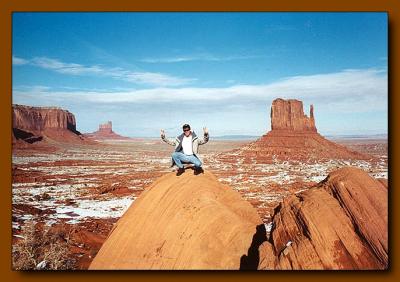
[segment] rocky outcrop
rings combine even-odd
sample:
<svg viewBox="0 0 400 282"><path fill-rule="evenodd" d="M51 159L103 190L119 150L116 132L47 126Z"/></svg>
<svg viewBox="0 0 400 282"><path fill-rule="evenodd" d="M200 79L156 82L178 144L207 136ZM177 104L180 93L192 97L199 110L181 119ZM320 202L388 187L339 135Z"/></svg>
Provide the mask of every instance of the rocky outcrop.
<svg viewBox="0 0 400 282"><path fill-rule="evenodd" d="M67 110L63 110L57 107L35 107L19 105L13 105L13 128L17 128L22 130L31 131L43 131L47 129L54 129L69 130L73 132L77 133L76 129L76 125L75 116Z"/></svg>
<svg viewBox="0 0 400 282"><path fill-rule="evenodd" d="M112 123L113 122L109 121L108 122L104 124L100 124L98 130L92 133L88 133L84 134L84 136L92 139L99 140L105 140L109 139L114 140L128 140L132 138L122 136L116 133L112 130Z"/></svg>
<svg viewBox="0 0 400 282"><path fill-rule="evenodd" d="M238 154L245 157L245 162L268 163L272 163L275 159L282 160L309 162L328 160L332 159L361 160L370 159L373 157L358 152L352 151L347 148L326 139L317 132L312 104L310 108L310 117L306 116L303 111L303 105L301 101L291 99L285 100L279 98L273 101L271 108L271 131L270 131L257 140L237 150Z"/></svg>
<svg viewBox="0 0 400 282"><path fill-rule="evenodd" d="M13 144L19 144L28 143L32 144L45 139L51 139L63 141L67 141L83 140L80 132L76 130L76 123L75 116L68 111L57 107L34 107L14 104L12 110Z"/></svg>
<svg viewBox="0 0 400 282"><path fill-rule="evenodd" d="M248 202L241 198L240 194L229 187L221 184L213 174L207 171L203 174L195 175L190 169L178 177L173 173L167 174L157 180L143 192L119 220L91 264L89 269L233 269L258 267L258 248L265 229L256 211Z"/></svg>
<svg viewBox="0 0 400 282"><path fill-rule="evenodd" d="M282 130L299 131L301 132L306 131L317 132L315 125L313 110L313 105L310 106L310 117L306 116L303 111L303 105L302 101L297 100L293 99L286 100L278 98L273 101L271 108L271 130Z"/></svg>
<svg viewBox="0 0 400 282"><path fill-rule="evenodd" d="M273 218L273 229L269 241L263 243L259 249L260 253L260 262L259 269L386 269L388 265L388 201L387 188L384 183L374 179L365 172L356 168L346 167L333 172L316 187L302 193L288 197L278 207Z"/></svg>

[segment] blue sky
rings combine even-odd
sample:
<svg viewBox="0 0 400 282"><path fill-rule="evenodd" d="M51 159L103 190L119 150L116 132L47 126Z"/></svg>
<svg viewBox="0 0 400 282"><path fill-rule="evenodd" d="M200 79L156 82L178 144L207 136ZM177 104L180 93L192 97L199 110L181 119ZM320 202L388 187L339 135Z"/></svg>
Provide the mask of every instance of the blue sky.
<svg viewBox="0 0 400 282"><path fill-rule="evenodd" d="M76 114L78 131L94 132L100 124L112 119L115 132L128 136L159 136L159 128L164 128L170 136L178 134L183 123L190 123L196 132L206 125L212 135L244 134L261 135L270 129L269 113L272 100L276 98L292 98L304 101L306 114L310 104L314 104L317 128L321 134L368 134L387 133L387 13L279 13L275 12L257 13L13 13L13 103L37 106L58 106Z"/></svg>

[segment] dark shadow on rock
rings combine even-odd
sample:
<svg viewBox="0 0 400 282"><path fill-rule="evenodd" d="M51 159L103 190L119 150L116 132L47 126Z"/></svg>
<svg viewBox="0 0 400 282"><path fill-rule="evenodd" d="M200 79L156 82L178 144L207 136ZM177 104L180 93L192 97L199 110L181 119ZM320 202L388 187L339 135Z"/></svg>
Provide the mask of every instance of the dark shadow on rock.
<svg viewBox="0 0 400 282"><path fill-rule="evenodd" d="M266 233L265 224L261 224L256 227L256 232L253 236L252 242L250 247L249 247L247 255L243 255L241 258L240 263L240 270L257 270L260 261L259 248L260 245L267 240Z"/></svg>
<svg viewBox="0 0 400 282"><path fill-rule="evenodd" d="M76 125L69 122L67 122L67 129L73 132L74 134L78 135L82 135L82 133L77 130L76 129Z"/></svg>
<svg viewBox="0 0 400 282"><path fill-rule="evenodd" d="M13 128L13 133L16 139L22 140L26 142L31 144L42 140L44 138L41 136L35 136L33 133L19 129L20 128Z"/></svg>

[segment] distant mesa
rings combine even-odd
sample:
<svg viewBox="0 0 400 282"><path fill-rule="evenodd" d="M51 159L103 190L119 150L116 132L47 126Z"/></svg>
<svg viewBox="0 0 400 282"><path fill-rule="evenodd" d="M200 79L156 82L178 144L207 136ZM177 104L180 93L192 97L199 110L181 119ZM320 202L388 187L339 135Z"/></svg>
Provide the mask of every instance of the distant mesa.
<svg viewBox="0 0 400 282"><path fill-rule="evenodd" d="M101 140L109 140L107 139L116 140L129 140L132 138L122 136L116 133L112 130L112 123L113 122L109 121L108 122L104 124L100 124L98 130L92 133L85 133L84 136L90 138L90 139Z"/></svg>
<svg viewBox="0 0 400 282"><path fill-rule="evenodd" d="M75 116L68 111L57 107L35 107L23 105L13 104L12 109L12 129L13 127L12 139L13 145L17 147L26 146L40 141L47 143L51 141L74 142L83 142L84 138L80 132L76 130L76 125Z"/></svg>
<svg viewBox="0 0 400 282"><path fill-rule="evenodd" d="M193 171L189 170L177 177L174 173L169 173L161 177L142 192L116 224L88 269L201 269L240 269L242 260L246 261L247 254L257 228L262 222L256 211L239 193L228 186L222 185L213 174L207 171L203 174L193 176ZM257 269L258 261L254 259L249 261L253 262Z"/></svg>
<svg viewBox="0 0 400 282"><path fill-rule="evenodd" d="M327 178L312 189L286 198L276 209L273 218L273 228L269 241L263 243L260 247L260 262L259 269L299 270L304 269L345 269L349 270L388 269L388 190L387 183L381 182L373 178L359 168L345 167L329 174Z"/></svg>
<svg viewBox="0 0 400 282"><path fill-rule="evenodd" d="M292 99L286 100L279 98L272 101L271 112L271 130L257 140L241 148L238 152L245 157L247 163L253 160L260 163L270 163L275 159L297 161L310 161L334 159L370 159L373 157L353 151L347 148L326 139L317 132L313 105L310 106L310 117L303 113L303 105L302 101Z"/></svg>

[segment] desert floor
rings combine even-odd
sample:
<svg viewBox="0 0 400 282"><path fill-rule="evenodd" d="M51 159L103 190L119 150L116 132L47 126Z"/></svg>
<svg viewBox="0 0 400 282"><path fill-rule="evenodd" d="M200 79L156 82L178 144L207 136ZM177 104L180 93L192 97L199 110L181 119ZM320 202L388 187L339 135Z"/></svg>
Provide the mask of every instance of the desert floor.
<svg viewBox="0 0 400 282"><path fill-rule="evenodd" d="M73 263L71 267L77 269L86 269L114 224L130 205L151 182L162 175L171 171L169 158L174 148L157 139L138 139L130 141L106 141L96 145L87 145L57 144L62 149L54 151L49 151L24 149L12 152L12 228L14 245L27 236L24 227L35 222L37 233L41 230L42 234L59 234L67 244L67 252ZM217 176L221 182L230 186L236 190L256 208L268 229L273 210L284 197L292 193L297 193L311 187L326 177L329 172L343 166L351 165L363 169L376 178L388 179L388 148L386 139L337 139L333 141L358 151L376 156L376 161L371 162L363 161L335 160L311 163L292 163L275 161L270 164L245 163L240 155L231 151L251 141L210 140L206 145L200 147L200 152L204 165L204 169L209 170ZM191 169L184 173L193 173Z"/></svg>

